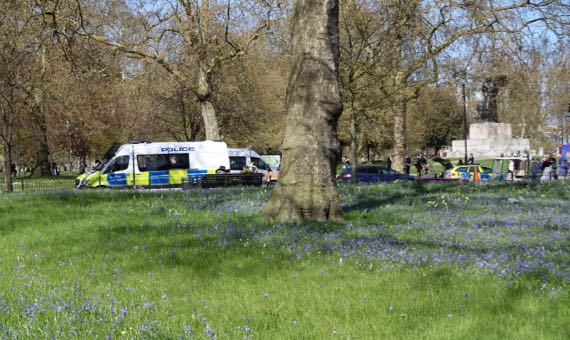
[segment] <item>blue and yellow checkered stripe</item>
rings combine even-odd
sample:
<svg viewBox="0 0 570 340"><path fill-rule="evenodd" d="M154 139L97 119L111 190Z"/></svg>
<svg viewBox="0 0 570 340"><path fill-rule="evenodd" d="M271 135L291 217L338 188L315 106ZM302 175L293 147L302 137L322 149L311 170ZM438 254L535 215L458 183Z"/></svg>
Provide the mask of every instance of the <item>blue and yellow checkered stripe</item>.
<svg viewBox="0 0 570 340"><path fill-rule="evenodd" d="M169 170L167 171L157 171L136 173L134 176L135 179L133 184L133 174L128 173L112 174L105 174L100 176L94 176L89 182L88 186L97 186L120 187L131 186L135 185L142 186L158 186L179 185L183 184L183 179L188 179L192 182L197 181L206 174L215 173L215 170Z"/></svg>
<svg viewBox="0 0 570 340"><path fill-rule="evenodd" d="M466 180L473 181L474 177L474 173L466 172L460 172L460 178L464 180ZM486 181L490 180L490 175L487 173L483 172L479 172L480 180L482 181Z"/></svg>

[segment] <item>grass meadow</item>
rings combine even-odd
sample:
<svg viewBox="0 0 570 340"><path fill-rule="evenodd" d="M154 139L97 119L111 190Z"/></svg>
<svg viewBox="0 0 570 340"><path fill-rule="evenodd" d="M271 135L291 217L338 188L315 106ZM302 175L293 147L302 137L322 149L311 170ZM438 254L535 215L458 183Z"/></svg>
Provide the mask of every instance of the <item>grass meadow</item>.
<svg viewBox="0 0 570 340"><path fill-rule="evenodd" d="M0 194L0 338L96 338L297 339L466 339L570 339L570 213L570 183L515 183L473 184L439 183L356 186L343 185L339 188L346 215L342 222L285 224L264 219L259 213L273 188L243 188L156 192L96 190Z"/></svg>

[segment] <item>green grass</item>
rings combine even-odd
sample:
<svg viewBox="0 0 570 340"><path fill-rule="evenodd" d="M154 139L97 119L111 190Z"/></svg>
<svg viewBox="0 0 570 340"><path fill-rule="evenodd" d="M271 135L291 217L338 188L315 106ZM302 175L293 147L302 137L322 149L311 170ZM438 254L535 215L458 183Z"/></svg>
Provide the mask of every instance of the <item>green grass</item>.
<svg viewBox="0 0 570 340"><path fill-rule="evenodd" d="M341 195L346 211L346 221L326 223L309 222L299 225L285 225L265 220L258 213L272 189L264 188L176 192L90 191L0 194L0 338L82 338L86 336L111 337L208 338L206 327L211 328L218 338L279 338L452 339L464 338L487 339L561 339L570 337L570 299L567 281L553 276L540 277L532 275L499 276L493 272L447 263L418 265L385 261L343 254L333 246L343 242L336 234L357 238L382 234L404 241L414 240L419 245L434 242L433 233L423 228L403 230L417 221L436 220L452 212L471 216L495 208L482 197L521 199L505 205L505 216L494 210L495 217L520 216L532 206L539 208L567 203L569 185L503 185L405 185L341 186ZM318 245L307 252L300 248L313 244Z"/></svg>
<svg viewBox="0 0 570 340"><path fill-rule="evenodd" d="M35 178L28 176L18 176L13 178L13 192L30 191L49 191L71 189L75 188L75 179L78 175L68 174L66 173L59 176ZM0 192L6 191L5 177L0 176Z"/></svg>

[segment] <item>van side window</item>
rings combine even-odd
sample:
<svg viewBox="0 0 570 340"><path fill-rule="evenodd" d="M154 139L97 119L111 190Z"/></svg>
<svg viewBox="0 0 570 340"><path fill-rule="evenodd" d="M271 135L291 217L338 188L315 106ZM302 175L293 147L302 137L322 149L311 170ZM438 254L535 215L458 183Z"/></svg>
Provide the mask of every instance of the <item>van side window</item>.
<svg viewBox="0 0 570 340"><path fill-rule="evenodd" d="M173 169L179 169L184 170L189 169L189 154L155 154L151 155L138 155L137 160L139 171L143 172L150 171L165 171Z"/></svg>
<svg viewBox="0 0 570 340"><path fill-rule="evenodd" d="M168 155L169 163L169 169L174 170L174 169L185 170L189 169L189 154L170 154Z"/></svg>
<svg viewBox="0 0 570 340"><path fill-rule="evenodd" d="M242 156L230 156L230 170L236 170L241 171L246 165L246 157Z"/></svg>
<svg viewBox="0 0 570 340"><path fill-rule="evenodd" d="M251 157L252 164L258 169L261 170L271 170L267 164L261 159L256 157Z"/></svg>
<svg viewBox="0 0 570 340"><path fill-rule="evenodd" d="M108 167L105 173L110 173L124 170L128 169L129 163L129 157L130 156L126 155L125 156L121 156L114 159Z"/></svg>

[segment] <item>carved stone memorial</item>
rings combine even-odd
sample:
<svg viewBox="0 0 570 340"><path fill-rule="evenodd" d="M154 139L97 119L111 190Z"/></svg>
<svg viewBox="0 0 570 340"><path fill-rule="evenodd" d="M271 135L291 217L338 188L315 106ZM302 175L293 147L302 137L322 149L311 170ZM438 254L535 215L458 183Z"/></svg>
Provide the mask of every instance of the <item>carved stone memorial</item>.
<svg viewBox="0 0 570 340"><path fill-rule="evenodd" d="M512 138L512 128L511 124L499 122L497 112L497 99L500 89L507 85L507 76L499 76L497 77L491 77L486 79L481 89L483 97L482 101L477 105L478 123L470 124L467 142L467 152L474 155L476 159L497 157L501 155L507 156L511 154L530 152L530 139L524 139ZM454 140L452 143L451 155L457 157L463 156L465 152L465 140Z"/></svg>

